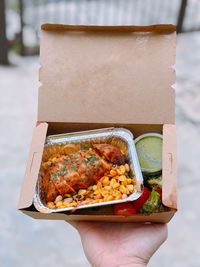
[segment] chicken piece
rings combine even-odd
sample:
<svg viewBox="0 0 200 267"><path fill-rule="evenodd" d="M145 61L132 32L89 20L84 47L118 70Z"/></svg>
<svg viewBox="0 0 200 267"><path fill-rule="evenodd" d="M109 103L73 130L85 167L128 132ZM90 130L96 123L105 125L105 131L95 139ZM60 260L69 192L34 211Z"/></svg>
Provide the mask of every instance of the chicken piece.
<svg viewBox="0 0 200 267"><path fill-rule="evenodd" d="M80 145L78 148L74 146L65 146L65 149L67 149L68 155L64 155L57 159L45 172L43 178L43 189L46 197L46 201L54 201L58 195L64 196L69 193L74 193L80 189L88 188L91 185L97 184L98 180L103 176L108 174L111 168L111 164L115 164L120 165L125 163L125 155L121 152L119 148L109 144L94 144L88 149L84 149L80 150Z"/></svg>
<svg viewBox="0 0 200 267"><path fill-rule="evenodd" d="M68 193L72 193L80 189L87 188L91 185L96 184L101 177L105 175L109 172L111 168L110 164L106 161L93 149L83 151L79 151L73 154L67 156L63 156L52 166L46 171L45 176L45 182L43 182L44 188L45 193L46 191L46 201L54 201L56 196L60 194L63 196Z"/></svg>
<svg viewBox="0 0 200 267"><path fill-rule="evenodd" d="M125 164L125 155L121 152L119 148L114 146L110 144L93 144L93 147L102 155L109 161L114 164L120 165Z"/></svg>
<svg viewBox="0 0 200 267"><path fill-rule="evenodd" d="M46 201L54 201L55 199L59 194L58 190L57 190L53 181L49 179L49 173L47 172L43 177L42 182L42 186L45 193Z"/></svg>

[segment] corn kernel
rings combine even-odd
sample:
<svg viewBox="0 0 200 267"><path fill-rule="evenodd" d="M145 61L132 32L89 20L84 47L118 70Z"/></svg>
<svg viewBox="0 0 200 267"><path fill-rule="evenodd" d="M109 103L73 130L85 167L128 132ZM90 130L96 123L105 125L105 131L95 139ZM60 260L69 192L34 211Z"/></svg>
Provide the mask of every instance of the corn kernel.
<svg viewBox="0 0 200 267"><path fill-rule="evenodd" d="M110 185L112 188L114 184L117 183L116 179L112 178L110 184Z"/></svg>
<svg viewBox="0 0 200 267"><path fill-rule="evenodd" d="M49 167L47 162L43 163L42 164L42 168L45 170Z"/></svg>
<svg viewBox="0 0 200 267"><path fill-rule="evenodd" d="M131 182L133 185L136 185L136 181L134 177L133 179L132 177Z"/></svg>
<svg viewBox="0 0 200 267"><path fill-rule="evenodd" d="M104 190L101 191L102 196L104 196L104 197L108 195L109 194L108 191Z"/></svg>
<svg viewBox="0 0 200 267"><path fill-rule="evenodd" d="M130 171L129 165L126 163L125 165L125 169L127 173Z"/></svg>
<svg viewBox="0 0 200 267"><path fill-rule="evenodd" d="M115 200L119 200L123 198L122 197L121 195L117 195L116 197L115 195Z"/></svg>
<svg viewBox="0 0 200 267"><path fill-rule="evenodd" d="M47 205L48 208L53 209L55 208L54 202L48 202Z"/></svg>
<svg viewBox="0 0 200 267"><path fill-rule="evenodd" d="M108 196L103 199L106 201L110 201L114 200L113 196Z"/></svg>
<svg viewBox="0 0 200 267"><path fill-rule="evenodd" d="M92 200L90 203L90 204L94 204L98 202L96 200Z"/></svg>
<svg viewBox="0 0 200 267"><path fill-rule="evenodd" d="M127 185L127 189L130 190L128 191L132 193L134 189L134 187L131 183L130 185Z"/></svg>
<svg viewBox="0 0 200 267"><path fill-rule="evenodd" d="M113 177L117 175L117 174L116 170L111 169L113 170L110 171L110 175Z"/></svg>
<svg viewBox="0 0 200 267"><path fill-rule="evenodd" d="M97 188L100 189L102 188L102 183L100 182L97 183Z"/></svg>
<svg viewBox="0 0 200 267"><path fill-rule="evenodd" d="M103 180L103 185L106 186L110 184L109 178L106 176L105 177Z"/></svg>
<svg viewBox="0 0 200 267"><path fill-rule="evenodd" d="M121 185L127 186L127 184L128 184L126 180L120 183L123 184Z"/></svg>
<svg viewBox="0 0 200 267"><path fill-rule="evenodd" d="M78 205L74 200L73 202L69 204L69 207L76 207Z"/></svg>
<svg viewBox="0 0 200 267"><path fill-rule="evenodd" d="M126 180L126 176L124 175L120 175L119 177L119 181L123 181L122 182Z"/></svg>
<svg viewBox="0 0 200 267"><path fill-rule="evenodd" d="M107 175L103 176L100 180L101 182L105 179L109 179Z"/></svg>
<svg viewBox="0 0 200 267"><path fill-rule="evenodd" d="M57 158L55 157L51 159L52 164L53 163L56 163L57 162Z"/></svg>
<svg viewBox="0 0 200 267"><path fill-rule="evenodd" d="M56 201L56 206L57 208L61 208L62 204L63 206L63 201L58 201L57 203Z"/></svg>
<svg viewBox="0 0 200 267"><path fill-rule="evenodd" d="M88 191L84 189L80 189L78 192L78 195L85 195L87 192Z"/></svg>
<svg viewBox="0 0 200 267"><path fill-rule="evenodd" d="M95 194L92 193L88 194L89 199L90 198L93 198L95 196L93 195Z"/></svg>
<svg viewBox="0 0 200 267"><path fill-rule="evenodd" d="M113 188L110 186L106 186L103 188L107 191L111 190Z"/></svg>
<svg viewBox="0 0 200 267"><path fill-rule="evenodd" d="M112 187L115 189L121 186L120 185L117 181L116 183L114 183Z"/></svg>
<svg viewBox="0 0 200 267"><path fill-rule="evenodd" d="M97 190L97 185L94 185L93 188L94 191Z"/></svg>
<svg viewBox="0 0 200 267"><path fill-rule="evenodd" d="M101 194L97 194L99 195L96 195L95 199L99 199L97 200L102 199L102 195Z"/></svg>
<svg viewBox="0 0 200 267"><path fill-rule="evenodd" d="M83 201L82 204L85 205L90 204L88 203L92 200L91 199L87 199Z"/></svg>
<svg viewBox="0 0 200 267"><path fill-rule="evenodd" d="M112 196L108 196L107 200L108 198L108 201L114 200L114 197Z"/></svg>
<svg viewBox="0 0 200 267"><path fill-rule="evenodd" d="M121 175L125 173L125 166L124 165L120 165L118 169L117 168L117 173Z"/></svg>
<svg viewBox="0 0 200 267"><path fill-rule="evenodd" d="M99 181L102 182L104 181L102 180L104 180L106 176L102 176L104 177L101 177Z"/></svg>
<svg viewBox="0 0 200 267"><path fill-rule="evenodd" d="M61 205L60 208L65 208L69 206L63 205Z"/></svg>
<svg viewBox="0 0 200 267"><path fill-rule="evenodd" d="M133 179L129 178L126 179L128 185L131 184Z"/></svg>
<svg viewBox="0 0 200 267"><path fill-rule="evenodd" d="M99 190L95 190L94 193L96 195L100 194L99 193Z"/></svg>
<svg viewBox="0 0 200 267"><path fill-rule="evenodd" d="M116 196L120 194L121 196L121 192L118 190L114 190L113 192L113 196Z"/></svg>
<svg viewBox="0 0 200 267"><path fill-rule="evenodd" d="M119 189L120 189L121 193L127 194L126 193L127 191L124 185L121 185Z"/></svg>

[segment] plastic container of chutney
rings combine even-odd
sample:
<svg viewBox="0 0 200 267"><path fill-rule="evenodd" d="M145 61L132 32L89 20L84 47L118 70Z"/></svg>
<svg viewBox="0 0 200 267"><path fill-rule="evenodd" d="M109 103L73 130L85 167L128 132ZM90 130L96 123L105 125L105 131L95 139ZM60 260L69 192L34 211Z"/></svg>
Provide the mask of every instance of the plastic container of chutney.
<svg viewBox="0 0 200 267"><path fill-rule="evenodd" d="M150 176L155 175L159 175L162 171L162 135L157 133L148 133L140 136L135 139L135 144L138 157L142 172L147 175Z"/></svg>

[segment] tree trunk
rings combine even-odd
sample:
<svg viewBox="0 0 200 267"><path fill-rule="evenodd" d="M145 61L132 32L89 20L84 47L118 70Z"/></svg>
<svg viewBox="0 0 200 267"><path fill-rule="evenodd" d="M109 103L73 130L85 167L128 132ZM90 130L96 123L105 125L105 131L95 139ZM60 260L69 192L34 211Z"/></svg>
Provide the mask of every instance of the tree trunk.
<svg viewBox="0 0 200 267"><path fill-rule="evenodd" d="M179 12L178 16L177 25L177 33L179 33L183 32L183 24L186 12L187 2L189 1L185 0L182 0L181 3Z"/></svg>
<svg viewBox="0 0 200 267"><path fill-rule="evenodd" d="M5 0L0 0L0 64L7 65L8 65L8 44L6 36L6 26L5 9Z"/></svg>

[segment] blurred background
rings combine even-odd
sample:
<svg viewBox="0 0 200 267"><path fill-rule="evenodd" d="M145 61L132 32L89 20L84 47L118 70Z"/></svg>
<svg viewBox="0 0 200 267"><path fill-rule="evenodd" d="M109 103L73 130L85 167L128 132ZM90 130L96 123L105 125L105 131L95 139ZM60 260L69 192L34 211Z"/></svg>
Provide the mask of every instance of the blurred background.
<svg viewBox="0 0 200 267"><path fill-rule="evenodd" d="M143 25L163 23L172 23L177 25L177 58L176 69L177 73L176 96L176 115L178 150L178 171L179 211L169 224L169 237L167 241L151 260L149 267L200 267L200 244L199 240L200 198L199 189L200 181L199 174L200 144L199 140L200 134L200 1L194 0L104 0L0 0L0 134L0 201L1 205L0 222L0 266L11 267L41 267L46 266L67 267L85 267L89 265L83 253L79 237L75 230L65 222L57 221L37 221L30 218L17 211L17 204L26 164L33 126L36 120L39 58L38 53L39 49L40 25L45 22L54 23L77 24L117 25Z"/></svg>

